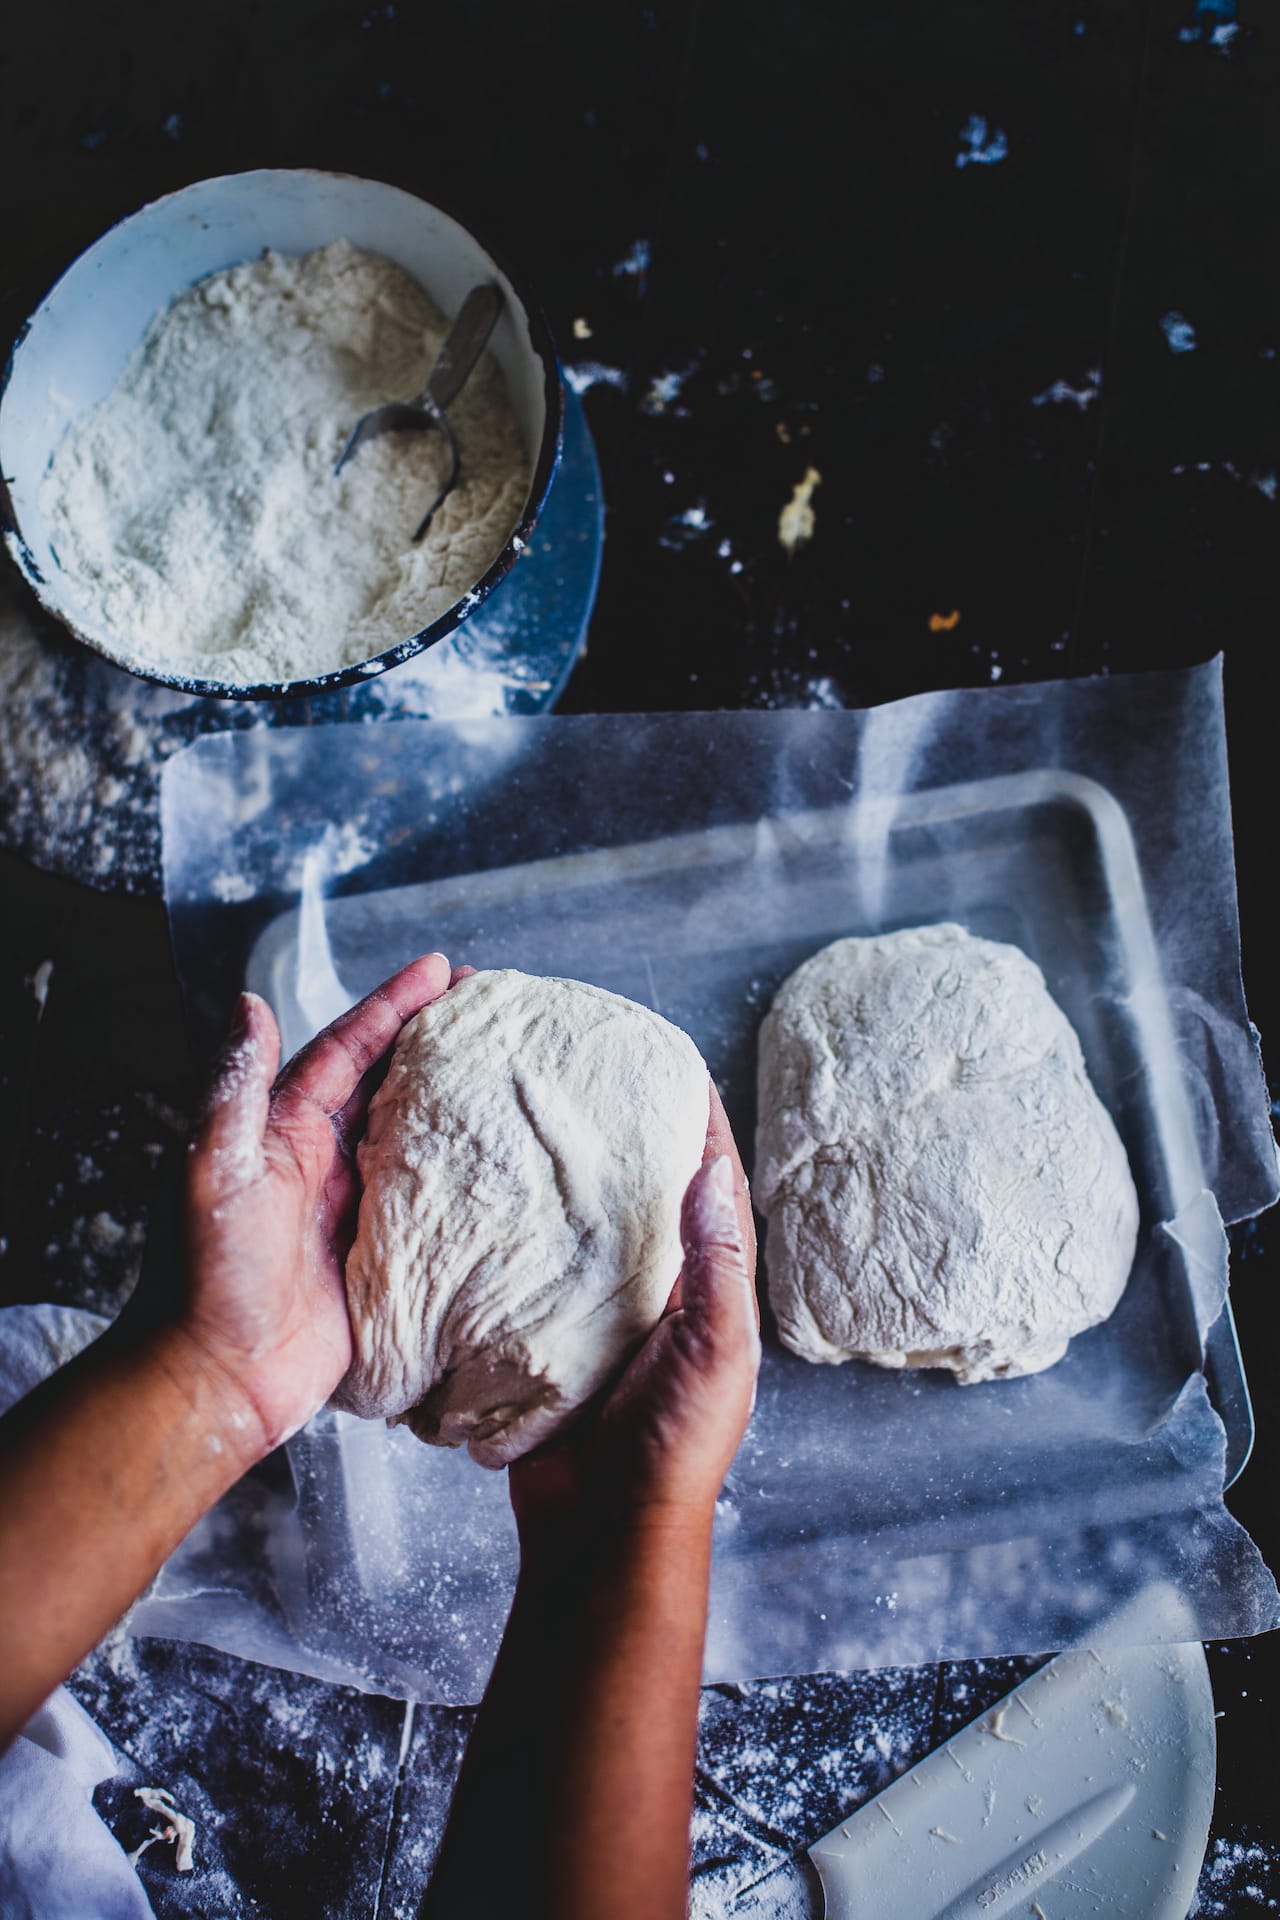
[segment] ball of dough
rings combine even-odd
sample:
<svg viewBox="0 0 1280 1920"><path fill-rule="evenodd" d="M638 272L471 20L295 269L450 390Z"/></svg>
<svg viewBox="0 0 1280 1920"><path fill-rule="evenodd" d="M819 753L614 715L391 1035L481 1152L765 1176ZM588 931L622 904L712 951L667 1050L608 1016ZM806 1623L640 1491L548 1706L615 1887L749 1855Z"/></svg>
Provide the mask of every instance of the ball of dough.
<svg viewBox="0 0 1280 1920"><path fill-rule="evenodd" d="M406 1023L384 1083L374 1097L359 1161L364 1190L345 1278L356 1354L333 1403L362 1415L406 1423L423 1441L468 1449L481 1465L502 1466L547 1438L616 1371L659 1319L682 1263L678 1218L685 1190L702 1159L709 1122L708 1070L689 1036L644 1007L587 984L496 969L467 978Z"/></svg>
<svg viewBox="0 0 1280 1920"><path fill-rule="evenodd" d="M853 1357L887 1367L946 1367L964 1384L1036 1372L1060 1360L1071 1336L1109 1316L1125 1287L1137 1243L1138 1203L1123 1144L1088 1079L1078 1039L1035 964L1016 947L972 937L960 926L942 925L834 942L784 982L762 1027L755 1196L768 1221L769 1293L783 1342L806 1360L836 1363Z"/></svg>

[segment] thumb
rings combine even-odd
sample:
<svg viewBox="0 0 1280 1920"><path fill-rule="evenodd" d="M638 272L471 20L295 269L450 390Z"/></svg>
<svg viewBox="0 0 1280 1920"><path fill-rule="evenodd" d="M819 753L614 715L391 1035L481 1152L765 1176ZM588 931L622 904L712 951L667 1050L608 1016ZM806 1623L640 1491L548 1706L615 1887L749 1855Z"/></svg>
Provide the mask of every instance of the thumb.
<svg viewBox="0 0 1280 1920"><path fill-rule="evenodd" d="M732 1161L725 1154L705 1161L691 1181L682 1205L680 1231L685 1257L680 1300L685 1316L716 1341L747 1331L758 1342L758 1314L755 1293L735 1198Z"/></svg>
<svg viewBox="0 0 1280 1920"><path fill-rule="evenodd" d="M246 992L240 995L232 1020L228 1042L208 1096L204 1121L192 1144L201 1177L212 1194L239 1187L256 1178L264 1166L263 1144L272 1087L279 1061L280 1045L278 1027L269 1005L257 995Z"/></svg>

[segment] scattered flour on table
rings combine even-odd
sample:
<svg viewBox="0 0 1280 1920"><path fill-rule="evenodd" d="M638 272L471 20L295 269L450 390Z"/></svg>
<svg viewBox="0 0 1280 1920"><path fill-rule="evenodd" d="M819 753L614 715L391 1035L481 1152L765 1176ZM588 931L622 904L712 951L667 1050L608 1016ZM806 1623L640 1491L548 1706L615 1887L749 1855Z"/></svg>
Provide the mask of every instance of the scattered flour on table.
<svg viewBox="0 0 1280 1920"><path fill-rule="evenodd" d="M29 1131L11 1215L8 1247L0 1242L0 1252L12 1275L9 1291L114 1316L132 1291L141 1271L152 1207L161 1191L178 1177L187 1131L187 1118L150 1090L138 1089L117 1102L102 1104L91 1095L68 1094L50 1124L37 1116Z"/></svg>
<svg viewBox="0 0 1280 1920"><path fill-rule="evenodd" d="M97 887L131 894L160 891L158 784L163 764L175 750L203 734L265 726L279 719L275 704L197 697L143 680L79 645L38 605L15 567L0 565L0 843L43 868ZM360 723L395 716L471 720L503 715L526 698L540 700L549 687L527 660L528 626L510 612L499 593L452 635L366 682L313 703L315 719L343 714ZM229 866L216 890L219 898L231 901L253 897L252 878Z"/></svg>
<svg viewBox="0 0 1280 1920"><path fill-rule="evenodd" d="M172 673L242 685L302 679L366 659L417 633L453 605L497 557L524 505L530 469L497 363L486 353L449 411L462 459L462 478L417 546L411 536L443 476L447 452L439 433L390 434L366 445L337 478L333 467L356 417L371 407L422 389L448 325L425 293L397 265L340 241L297 259L273 253L210 275L155 317L116 385L98 406L72 421L51 462L40 493L52 546L97 630L106 630L119 657Z"/></svg>
<svg viewBox="0 0 1280 1920"><path fill-rule="evenodd" d="M800 1854L926 1753L937 1685L934 1668L852 1675L818 1674L702 1689L692 1837L691 1920L818 1920L824 1908L815 1877Z"/></svg>
<svg viewBox="0 0 1280 1920"><path fill-rule="evenodd" d="M143 683L85 652L39 609L15 568L0 568L0 842L44 868L69 874L92 885L123 891L140 890L158 874L157 781L162 763L185 738L178 717L193 704L185 695Z"/></svg>
<svg viewBox="0 0 1280 1920"><path fill-rule="evenodd" d="M1273 1842L1264 1842L1247 1836L1238 1838L1223 1835L1211 1839L1199 1882L1197 1902L1190 1911L1196 1920L1230 1920L1247 1913L1280 1911L1280 1851Z"/></svg>
<svg viewBox="0 0 1280 1920"><path fill-rule="evenodd" d="M773 711L795 708L817 711L842 711L847 704L841 688L831 675L818 673L783 662L775 665L765 674L753 674L748 678L746 704Z"/></svg>

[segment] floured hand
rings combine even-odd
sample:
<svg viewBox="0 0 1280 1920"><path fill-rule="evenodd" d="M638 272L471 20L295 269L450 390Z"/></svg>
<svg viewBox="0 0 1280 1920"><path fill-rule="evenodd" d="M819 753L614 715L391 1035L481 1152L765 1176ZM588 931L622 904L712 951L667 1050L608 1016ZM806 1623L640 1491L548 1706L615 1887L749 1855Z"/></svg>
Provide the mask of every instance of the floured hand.
<svg viewBox="0 0 1280 1920"><path fill-rule="evenodd" d="M364 1124L371 1070L391 1046L404 1022L459 977L437 953L413 962L314 1040L276 1079L280 1035L267 1005L244 995L203 1124L192 1144L187 1197L188 1273L178 1310L154 1297L133 1300L108 1330L0 1418L0 1749L144 1588L179 1542L249 1466L315 1412L341 1376L352 1350L341 1275L358 1195L351 1149Z"/></svg>
<svg viewBox="0 0 1280 1920"><path fill-rule="evenodd" d="M713 1084L704 1162L685 1196L680 1229L686 1259L663 1317L612 1388L558 1441L515 1462L510 1470L511 1495L525 1550L548 1538L554 1552L564 1551L564 1532L671 1518L707 1522L751 1412L760 1357L759 1318L754 1283L756 1249L750 1202L741 1162L718 1094Z"/></svg>
<svg viewBox="0 0 1280 1920"><path fill-rule="evenodd" d="M192 1142L187 1195L188 1288L180 1325L202 1355L222 1370L240 1419L260 1421L265 1446L279 1445L323 1404L351 1362L351 1338L342 1275L354 1231L359 1192L354 1156L371 1094L371 1073L392 1047L404 1023L469 970L452 973L443 955L429 954L406 967L312 1040L276 1079L280 1048L279 1030L267 1002L246 992L238 1004L226 1053L212 1088L203 1124Z"/></svg>

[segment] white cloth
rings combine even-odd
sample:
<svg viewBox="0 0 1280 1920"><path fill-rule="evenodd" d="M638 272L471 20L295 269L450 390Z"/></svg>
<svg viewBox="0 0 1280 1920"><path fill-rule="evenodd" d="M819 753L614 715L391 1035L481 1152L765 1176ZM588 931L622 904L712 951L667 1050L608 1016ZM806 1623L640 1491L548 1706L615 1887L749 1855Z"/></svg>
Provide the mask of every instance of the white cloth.
<svg viewBox="0 0 1280 1920"><path fill-rule="evenodd" d="M98 1726L64 1688L54 1693L0 1759L0 1911L6 1920L152 1920L153 1911L132 1864L91 1804L93 1789L116 1771L116 1756Z"/></svg>

